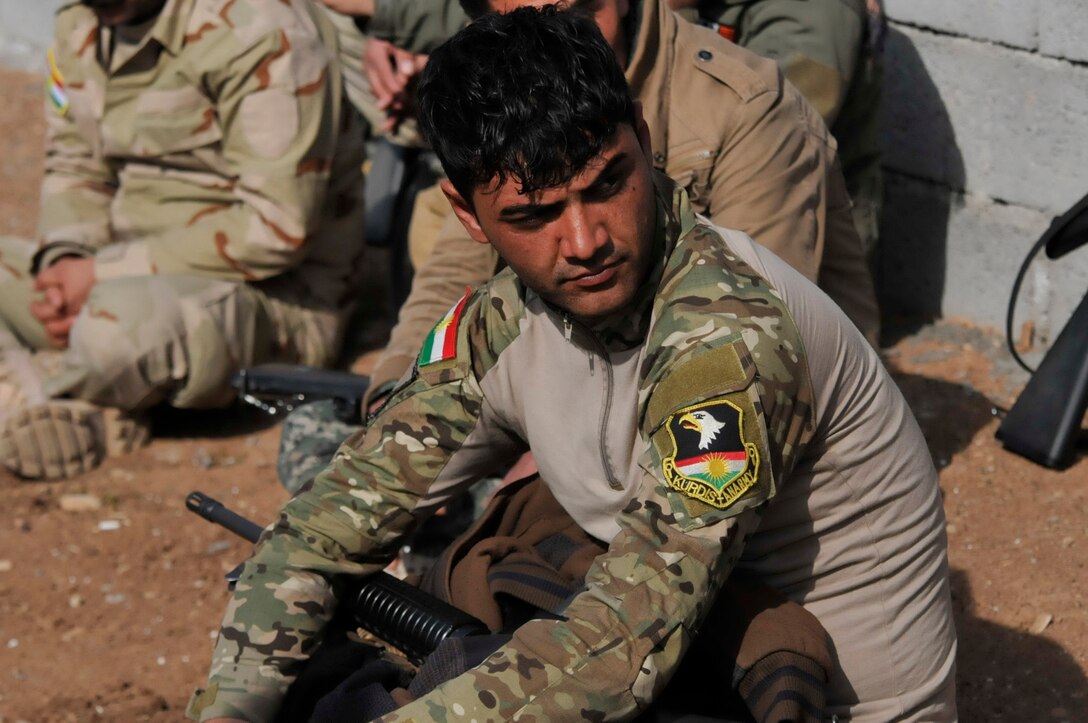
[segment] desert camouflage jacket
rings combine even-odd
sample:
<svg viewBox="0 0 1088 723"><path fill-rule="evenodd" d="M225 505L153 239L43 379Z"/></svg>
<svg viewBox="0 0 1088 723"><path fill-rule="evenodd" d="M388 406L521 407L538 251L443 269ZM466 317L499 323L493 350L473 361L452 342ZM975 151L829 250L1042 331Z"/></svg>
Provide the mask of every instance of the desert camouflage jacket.
<svg viewBox="0 0 1088 723"><path fill-rule="evenodd" d="M169 0L144 33L125 38L125 29L100 28L92 10L73 2L58 11L48 86L48 140L41 210L39 267L64 254L95 255L97 279L160 273L193 274L255 283L290 272L289 284L300 303L327 309L342 306L362 247L361 223L355 223L354 238L339 220L360 215L362 146L353 112L343 106L333 27L304 0L261 2L254 0Z"/></svg>
<svg viewBox="0 0 1088 723"><path fill-rule="evenodd" d="M565 609L565 620L531 621L482 665L392 715L386 720L562 720L576 716L597 720L628 717L651 701L677 665L780 481L786 478L813 433L812 388L798 330L778 293L729 246L731 234L697 221L682 190L659 175L658 263L624 317L590 328L550 307L506 270L481 289L468 293L430 335L411 374L372 421L343 445L328 468L289 502L245 566L219 633L208 686L193 700L202 720L231 715L254 721L270 719L299 665L316 646L336 604L339 580L377 571L394 556L404 535L421 518L501 460L531 447L543 478L569 514L589 533L610 544L587 575L586 587Z"/></svg>

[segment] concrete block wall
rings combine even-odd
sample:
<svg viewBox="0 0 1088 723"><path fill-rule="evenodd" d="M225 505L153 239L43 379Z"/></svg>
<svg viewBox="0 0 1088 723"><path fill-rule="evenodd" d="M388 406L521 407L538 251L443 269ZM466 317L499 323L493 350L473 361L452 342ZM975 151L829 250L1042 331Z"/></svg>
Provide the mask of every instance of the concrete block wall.
<svg viewBox="0 0 1088 723"><path fill-rule="evenodd" d="M891 26L886 49L886 79L883 124L886 205L877 270L882 303L888 313L958 316L1001 328L1010 290L1023 256L1052 220L1088 193L1088 42L1088 0L884 0ZM1042 341L1055 337L1088 289L1088 247L1054 262L1044 258L1033 263L1020 296L1017 320L1032 320Z"/></svg>

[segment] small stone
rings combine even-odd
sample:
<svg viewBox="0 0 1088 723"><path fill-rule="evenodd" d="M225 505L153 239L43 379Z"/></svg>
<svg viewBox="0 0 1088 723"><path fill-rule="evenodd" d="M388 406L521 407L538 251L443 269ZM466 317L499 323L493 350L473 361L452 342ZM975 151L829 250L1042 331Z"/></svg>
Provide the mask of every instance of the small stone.
<svg viewBox="0 0 1088 723"><path fill-rule="evenodd" d="M106 604L112 605L116 605L125 602L127 598L124 594L120 593L112 593L105 596L105 600Z"/></svg>
<svg viewBox="0 0 1088 723"><path fill-rule="evenodd" d="M0 559L0 572L10 572L13 568L13 564L11 560L5 559Z"/></svg>
<svg viewBox="0 0 1088 723"><path fill-rule="evenodd" d="M120 520L112 519L107 519L99 522L97 530L102 531L114 531L121 528L121 524Z"/></svg>
<svg viewBox="0 0 1088 723"><path fill-rule="evenodd" d="M70 608L77 608L81 607L84 603L84 598L80 595L76 593L70 595L68 599L68 604Z"/></svg>
<svg viewBox="0 0 1088 723"><path fill-rule="evenodd" d="M160 666L162 666L166 664L166 658L163 656L158 656L156 659L156 663Z"/></svg>
<svg viewBox="0 0 1088 723"><path fill-rule="evenodd" d="M19 643L18 639L12 638L7 641L6 647L9 649L14 649L18 647Z"/></svg>
<svg viewBox="0 0 1088 723"><path fill-rule="evenodd" d="M135 474L129 470L121 468L111 469L109 473L111 479L122 481L131 481L135 478Z"/></svg>
<svg viewBox="0 0 1088 723"><path fill-rule="evenodd" d="M1046 613L1044 613L1037 616L1035 620L1030 627L1029 630L1032 634L1040 634L1046 630L1053 620L1053 615Z"/></svg>
<svg viewBox="0 0 1088 723"><path fill-rule="evenodd" d="M212 556L233 548L230 542L224 540L220 540L212 543L207 547L206 552L207 555Z"/></svg>
<svg viewBox="0 0 1088 723"><path fill-rule="evenodd" d="M97 495L89 494L66 494L61 496L60 501L60 507L63 511L70 512L81 512L97 510L101 508L101 500Z"/></svg>
<svg viewBox="0 0 1088 723"><path fill-rule="evenodd" d="M159 462L176 466L181 462L181 454L177 448L170 448L156 452L153 456L157 462Z"/></svg>
<svg viewBox="0 0 1088 723"><path fill-rule="evenodd" d="M1061 544L1063 548L1069 548L1074 544L1075 540L1073 536L1068 536L1062 539Z"/></svg>
<svg viewBox="0 0 1088 723"><path fill-rule="evenodd" d="M80 627L77 627L64 632L60 636L60 640L65 643L71 642L75 638L85 632L84 628Z"/></svg>
<svg viewBox="0 0 1088 723"><path fill-rule="evenodd" d="M198 447L193 454L193 465L205 469L209 469L214 466L215 462L211 454L204 447Z"/></svg>

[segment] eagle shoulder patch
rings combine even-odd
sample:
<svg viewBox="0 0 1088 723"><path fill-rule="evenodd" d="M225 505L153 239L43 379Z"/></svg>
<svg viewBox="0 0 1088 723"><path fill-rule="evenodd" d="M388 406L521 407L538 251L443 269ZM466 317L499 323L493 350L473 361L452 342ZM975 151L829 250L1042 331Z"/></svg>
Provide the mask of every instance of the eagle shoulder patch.
<svg viewBox="0 0 1088 723"><path fill-rule="evenodd" d="M717 509L726 509L756 484L760 460L757 446L743 438L743 409L729 401L718 399L682 408L668 417L665 424L672 446L672 452L665 455L662 464L665 481L671 488L684 495L701 501Z"/></svg>

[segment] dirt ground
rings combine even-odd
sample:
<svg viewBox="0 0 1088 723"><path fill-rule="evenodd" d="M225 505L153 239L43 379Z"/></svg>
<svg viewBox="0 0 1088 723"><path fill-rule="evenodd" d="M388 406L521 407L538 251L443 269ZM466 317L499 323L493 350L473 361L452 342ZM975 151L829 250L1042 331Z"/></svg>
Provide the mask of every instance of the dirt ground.
<svg viewBox="0 0 1088 723"><path fill-rule="evenodd" d="M91 474L61 483L26 483L0 472L0 721L179 721L191 689L202 681L227 592L222 576L247 555L247 544L184 510L186 493L199 488L263 524L287 497L274 476L279 426L254 412L235 410L228 414L174 414L157 417L153 444L130 457L110 460ZM1009 362L995 333L944 320L892 339L883 354L919 420L939 469L948 521L952 583L959 635L959 705L963 721L1088 721L1088 530L1088 461L1083 456L1066 472L1050 471L1002 450L993 435L999 422L991 410L1010 405L1027 377ZM0 71L0 234L33 235L42 149L40 80L32 75Z"/></svg>

